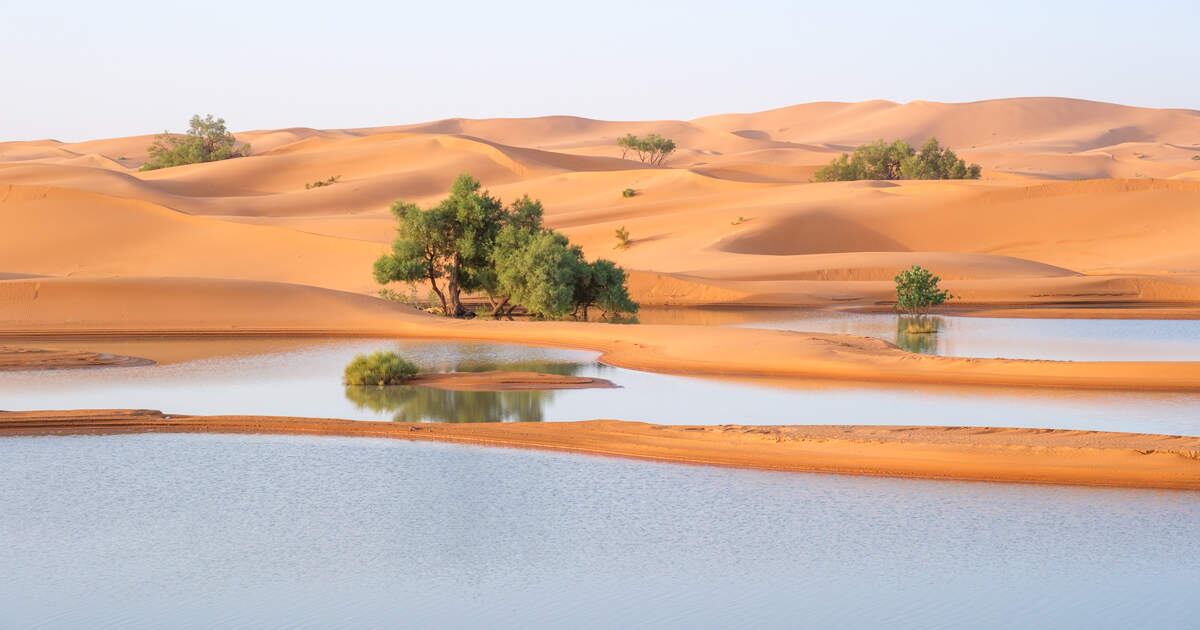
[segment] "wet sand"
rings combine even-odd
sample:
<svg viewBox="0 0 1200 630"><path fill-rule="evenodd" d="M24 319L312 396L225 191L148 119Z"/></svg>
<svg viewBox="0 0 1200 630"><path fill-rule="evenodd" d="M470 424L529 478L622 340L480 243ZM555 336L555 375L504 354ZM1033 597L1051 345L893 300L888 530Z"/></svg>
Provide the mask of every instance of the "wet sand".
<svg viewBox="0 0 1200 630"><path fill-rule="evenodd" d="M31 348L0 345L0 371L39 370L50 370L83 368L152 365L154 361L142 358L81 350Z"/></svg>
<svg viewBox="0 0 1200 630"><path fill-rule="evenodd" d="M671 462L772 470L940 479L1200 490L1200 437L1043 429L888 426L673 426L606 420L559 423L420 424L281 417L169 415L148 410L79 410L65 411L0 412L0 436L147 433L231 433L320 435L407 439L563 451Z"/></svg>

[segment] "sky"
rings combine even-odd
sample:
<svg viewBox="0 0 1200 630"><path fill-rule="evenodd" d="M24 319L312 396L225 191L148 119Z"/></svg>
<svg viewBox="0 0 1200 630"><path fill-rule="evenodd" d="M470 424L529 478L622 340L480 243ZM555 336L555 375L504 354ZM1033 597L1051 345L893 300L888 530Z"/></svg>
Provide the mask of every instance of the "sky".
<svg viewBox="0 0 1200 630"><path fill-rule="evenodd" d="M252 0L191 2L0 0L0 140L53 138L65 141L182 130L191 114L215 113L237 131L298 126L340 128L416 122L451 117L491 117L566 114L616 120L687 119L709 114L755 111L810 101L910 100L964 101L1021 96L1065 96L1143 106L1200 109L1200 49L1194 33L1200 14L1198 0L1089 1L827 1L746 0L717 2L664 0L387 2L360 1L264 3Z"/></svg>

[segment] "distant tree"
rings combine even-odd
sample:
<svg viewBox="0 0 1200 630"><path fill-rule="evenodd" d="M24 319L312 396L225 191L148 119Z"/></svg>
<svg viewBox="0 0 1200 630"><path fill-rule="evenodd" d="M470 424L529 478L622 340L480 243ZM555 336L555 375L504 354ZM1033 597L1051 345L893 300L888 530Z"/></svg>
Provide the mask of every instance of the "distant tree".
<svg viewBox="0 0 1200 630"><path fill-rule="evenodd" d="M146 171L188 164L216 161L249 155L250 149L249 144L239 144L234 135L227 130L224 119L208 115L202 118L197 114L191 118L188 130L184 136L174 135L167 132L159 135L148 150L148 159L139 170Z"/></svg>
<svg viewBox="0 0 1200 630"><path fill-rule="evenodd" d="M674 141L657 134L652 134L642 137L631 134L627 134L617 139L617 144L622 150L622 160L626 157L629 151L633 151L641 162L656 166L662 165L666 158L673 153L677 147Z"/></svg>
<svg viewBox="0 0 1200 630"><path fill-rule="evenodd" d="M977 164L968 165L953 152L950 148L941 146L936 138L930 138L915 155L910 155L902 161L900 170L902 179L979 179L981 172L981 167Z"/></svg>
<svg viewBox="0 0 1200 630"><path fill-rule="evenodd" d="M900 272L895 278L897 301L897 309L909 315L920 315L926 313L931 308L942 304L953 297L950 292L939 288L940 277L915 264L912 268Z"/></svg>
<svg viewBox="0 0 1200 630"><path fill-rule="evenodd" d="M867 180L926 179L978 179L982 171L978 164L968 165L951 150L941 146L935 138L929 138L919 153L901 139L890 143L881 140L858 147L850 154L843 154L815 172L812 180L819 182Z"/></svg>

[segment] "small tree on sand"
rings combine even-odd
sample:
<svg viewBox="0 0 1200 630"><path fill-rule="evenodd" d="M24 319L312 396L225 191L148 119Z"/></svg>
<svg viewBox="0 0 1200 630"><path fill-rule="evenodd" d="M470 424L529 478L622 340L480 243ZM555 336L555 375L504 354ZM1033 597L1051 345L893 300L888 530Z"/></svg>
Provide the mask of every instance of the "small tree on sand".
<svg viewBox="0 0 1200 630"><path fill-rule="evenodd" d="M940 278L920 266L915 265L911 268L900 272L895 278L897 298L897 309L908 315L922 315L927 313L930 308L944 303L953 297L950 292L939 288Z"/></svg>
<svg viewBox="0 0 1200 630"><path fill-rule="evenodd" d="M645 136L638 136L631 134L627 134L617 139L617 144L622 150L622 159L625 159L629 151L633 151L641 162L654 166L660 166L677 148L675 142L658 134L649 134Z"/></svg>
<svg viewBox="0 0 1200 630"><path fill-rule="evenodd" d="M250 149L249 144L239 144L234 135L227 130L224 119L208 115L203 118L196 115L191 118L188 131L182 137L165 132L157 137L155 141L148 150L148 159L139 170L146 171L188 164L216 161L249 155Z"/></svg>

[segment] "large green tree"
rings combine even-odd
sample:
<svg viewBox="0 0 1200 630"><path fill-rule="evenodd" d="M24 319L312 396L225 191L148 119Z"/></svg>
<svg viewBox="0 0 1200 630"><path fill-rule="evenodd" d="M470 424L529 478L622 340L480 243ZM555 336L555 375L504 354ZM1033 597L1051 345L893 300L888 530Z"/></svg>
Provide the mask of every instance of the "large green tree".
<svg viewBox="0 0 1200 630"><path fill-rule="evenodd" d="M191 118L188 131L183 135L174 135L167 132L159 135L148 150L148 159L141 167L141 171L146 171L188 164L216 161L248 155L251 146L237 141L234 135L227 130L225 121L221 118L214 118L211 114L203 117L196 115Z"/></svg>
<svg viewBox="0 0 1200 630"><path fill-rule="evenodd" d="M393 243L392 251L375 262L375 278L378 283L428 281L433 292L439 297L445 315L460 316L466 313L461 300L462 292L480 289L488 280L492 245L504 219L505 213L500 201L482 190L480 183L468 174L462 174L452 183L449 196L431 208L423 209L411 203L398 201L391 208L399 223L397 236ZM444 280L444 287L438 282Z"/></svg>

